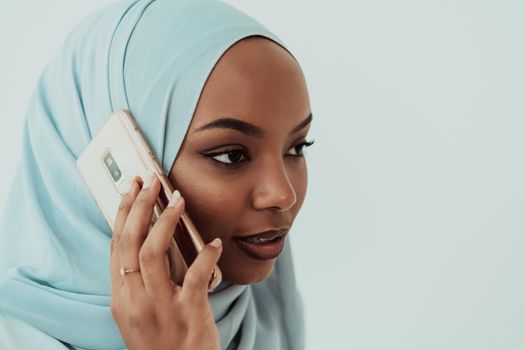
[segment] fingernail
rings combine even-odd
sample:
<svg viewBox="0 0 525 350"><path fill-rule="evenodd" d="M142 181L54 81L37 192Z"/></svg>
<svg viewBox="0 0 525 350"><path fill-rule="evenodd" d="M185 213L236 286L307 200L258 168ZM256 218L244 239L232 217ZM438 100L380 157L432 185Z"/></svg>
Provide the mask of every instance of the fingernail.
<svg viewBox="0 0 525 350"><path fill-rule="evenodd" d="M216 248L217 248L221 247L222 243L221 239L220 238L216 238L211 242L208 244L212 246Z"/></svg>
<svg viewBox="0 0 525 350"><path fill-rule="evenodd" d="M168 207L174 207L176 203L177 203L181 196L179 191L177 190L175 190L172 195L168 204Z"/></svg>
<svg viewBox="0 0 525 350"><path fill-rule="evenodd" d="M143 190L148 188L152 183L154 178L154 176L152 172L148 172L148 173L145 177L143 181L143 185L142 188Z"/></svg>
<svg viewBox="0 0 525 350"><path fill-rule="evenodd" d="M119 190L121 192L122 196L123 197L129 194L133 188L134 182L132 181L126 180L120 185Z"/></svg>

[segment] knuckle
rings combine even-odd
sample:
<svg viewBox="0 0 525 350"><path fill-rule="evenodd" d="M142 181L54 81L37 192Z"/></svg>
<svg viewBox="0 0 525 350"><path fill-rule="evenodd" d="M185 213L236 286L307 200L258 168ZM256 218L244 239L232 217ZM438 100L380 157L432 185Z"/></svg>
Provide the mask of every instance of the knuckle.
<svg viewBox="0 0 525 350"><path fill-rule="evenodd" d="M153 322L155 319L147 307L144 304L140 303L134 307L130 308L126 316L127 321L128 325L132 328L142 328L146 323L148 327L155 326Z"/></svg>
<svg viewBox="0 0 525 350"><path fill-rule="evenodd" d="M190 327L188 323L188 322L182 319L178 319L174 321L174 325L177 330L177 331L181 336L182 339L187 338L187 337L190 333Z"/></svg>
<svg viewBox="0 0 525 350"><path fill-rule="evenodd" d="M110 310L113 316L116 318L119 316L120 316L120 306L116 298L111 298L110 305Z"/></svg>
<svg viewBox="0 0 525 350"><path fill-rule="evenodd" d="M141 293L136 293L129 290L127 291L123 291L119 293L118 297L111 301L110 308L115 319L121 323L126 324L127 327L140 328L147 326L151 326L156 315L151 300Z"/></svg>
<svg viewBox="0 0 525 350"><path fill-rule="evenodd" d="M112 237L112 238L110 242L110 255L112 255L116 252L118 248L119 242L116 237Z"/></svg>
<svg viewBox="0 0 525 350"><path fill-rule="evenodd" d="M129 234L124 234L118 243L117 249L118 248L119 250L126 251L131 250L134 246L134 244Z"/></svg>
<svg viewBox="0 0 525 350"><path fill-rule="evenodd" d="M146 246L141 249L139 253L139 261L142 266L151 266L158 256L158 254L153 248L149 247Z"/></svg>
<svg viewBox="0 0 525 350"><path fill-rule="evenodd" d="M146 210L150 207L152 207L153 203L152 203L151 199L141 193L137 199L136 200L134 205L141 210L141 211Z"/></svg>
<svg viewBox="0 0 525 350"><path fill-rule="evenodd" d="M131 204L127 199L125 196L120 203L119 206L118 211L129 211L130 207L131 209Z"/></svg>
<svg viewBox="0 0 525 350"><path fill-rule="evenodd" d="M200 285L202 284L201 282L205 277L203 272L194 270L188 273L187 273L184 279L183 284L188 288L191 290L195 290L199 289Z"/></svg>

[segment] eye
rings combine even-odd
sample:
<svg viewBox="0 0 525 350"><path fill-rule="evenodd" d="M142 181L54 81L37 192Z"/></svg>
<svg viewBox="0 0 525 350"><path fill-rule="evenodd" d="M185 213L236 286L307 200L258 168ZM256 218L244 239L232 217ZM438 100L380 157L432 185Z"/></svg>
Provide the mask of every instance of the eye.
<svg viewBox="0 0 525 350"><path fill-rule="evenodd" d="M292 147L296 154L291 154L291 156L298 157L302 157L304 156L303 149L304 147L308 147L314 144L315 140L310 140L312 141L306 141Z"/></svg>
<svg viewBox="0 0 525 350"><path fill-rule="evenodd" d="M243 148L235 147L231 147L233 148L223 150L219 152L205 154L205 156L210 158L221 166L230 167L235 167L244 162L250 159L248 153ZM303 148L313 145L315 140L310 141L306 141L296 145L291 148L294 153L288 155L294 157L304 157Z"/></svg>
<svg viewBox="0 0 525 350"><path fill-rule="evenodd" d="M226 150L219 152L209 153L205 156L209 157L215 161L221 163L226 166L230 166L238 164L243 162L249 159L246 151L240 148L235 148L233 149Z"/></svg>

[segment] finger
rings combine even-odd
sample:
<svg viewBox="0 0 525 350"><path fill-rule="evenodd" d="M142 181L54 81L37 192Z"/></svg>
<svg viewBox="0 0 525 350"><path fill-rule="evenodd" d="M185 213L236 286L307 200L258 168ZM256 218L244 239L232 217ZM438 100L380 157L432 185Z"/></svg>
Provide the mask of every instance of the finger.
<svg viewBox="0 0 525 350"><path fill-rule="evenodd" d="M139 184L140 178L135 176L131 181L130 190L123 196L118 209L117 214L114 225L113 232L113 237L117 236L117 241L121 234L130 211L140 188Z"/></svg>
<svg viewBox="0 0 525 350"><path fill-rule="evenodd" d="M180 193L176 190L169 205L163 212L149 233L141 249L139 256L139 260L146 293L162 298L168 298L172 296L173 292L173 283L170 276L169 265L166 264L166 253L177 224L184 209L184 199L180 197Z"/></svg>
<svg viewBox="0 0 525 350"><path fill-rule="evenodd" d="M194 302L206 302L209 281L211 277L212 271L222 252L222 243L219 238L215 238L214 240L205 246L203 250L201 250L194 261L189 268L184 278L181 296L184 299L190 299Z"/></svg>
<svg viewBox="0 0 525 350"><path fill-rule="evenodd" d="M134 178L129 192L122 198L117 214L110 244L110 271L112 286L116 286L121 280L119 274L120 264L118 254L118 246L124 224L128 216L130 210L139 190L139 187Z"/></svg>
<svg viewBox="0 0 525 350"><path fill-rule="evenodd" d="M138 270L140 268L139 263L139 252L146 236L152 219L153 207L155 204L159 193L160 183L155 175L151 174L144 179L144 185L135 200L130 211L118 244L118 251L121 267L122 268ZM134 287L143 286L142 278L140 273L132 272L125 275L123 279Z"/></svg>

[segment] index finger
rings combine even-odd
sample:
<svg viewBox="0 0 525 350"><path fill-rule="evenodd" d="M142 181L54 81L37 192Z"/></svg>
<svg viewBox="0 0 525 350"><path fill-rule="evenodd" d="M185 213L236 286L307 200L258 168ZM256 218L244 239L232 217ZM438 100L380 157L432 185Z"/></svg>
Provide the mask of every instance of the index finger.
<svg viewBox="0 0 525 350"><path fill-rule="evenodd" d="M140 181L140 177L134 177L131 181L130 189L127 194L123 196L118 209L114 225L113 233L113 237L118 241L124 228L126 221L134 201L138 193L138 181Z"/></svg>
<svg viewBox="0 0 525 350"><path fill-rule="evenodd" d="M113 287L123 280L119 278L120 261L119 261L117 245L119 244L120 238L129 213L134 202L138 194L139 188L136 178L134 178L129 192L123 197L118 210L114 226L110 247L110 266L111 282Z"/></svg>

